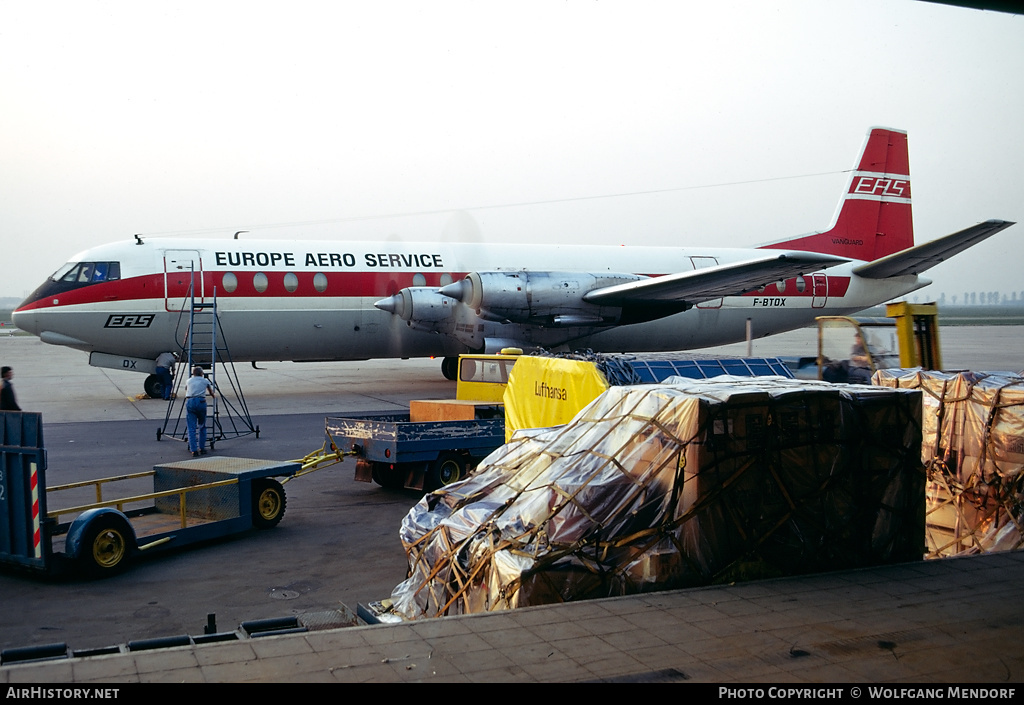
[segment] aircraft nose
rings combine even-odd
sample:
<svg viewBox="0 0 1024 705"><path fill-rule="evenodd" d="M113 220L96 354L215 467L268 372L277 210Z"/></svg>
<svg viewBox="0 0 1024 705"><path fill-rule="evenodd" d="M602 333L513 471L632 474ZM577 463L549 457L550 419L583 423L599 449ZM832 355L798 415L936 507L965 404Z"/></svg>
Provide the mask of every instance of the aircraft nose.
<svg viewBox="0 0 1024 705"><path fill-rule="evenodd" d="M17 309L12 312L12 322L16 328L38 335L39 331L37 323L37 317L34 311L28 311Z"/></svg>

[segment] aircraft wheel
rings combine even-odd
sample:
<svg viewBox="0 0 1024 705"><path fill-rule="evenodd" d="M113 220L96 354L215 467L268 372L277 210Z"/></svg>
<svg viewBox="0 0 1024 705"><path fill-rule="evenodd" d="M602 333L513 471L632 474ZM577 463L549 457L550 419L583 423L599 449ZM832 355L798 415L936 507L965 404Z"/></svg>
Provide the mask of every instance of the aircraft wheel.
<svg viewBox="0 0 1024 705"><path fill-rule="evenodd" d="M452 382L457 379L458 369L458 357L446 357L442 359L441 370L444 377Z"/></svg>
<svg viewBox="0 0 1024 705"><path fill-rule="evenodd" d="M432 490L441 488L464 479L467 473L465 458L455 453L442 453L434 462L428 475L428 489Z"/></svg>
<svg viewBox="0 0 1024 705"><path fill-rule="evenodd" d="M100 577L117 574L124 569L127 559L134 547L134 535L129 524L122 517L111 514L103 514L94 519L85 530L81 551L78 557L81 567L85 573L93 577Z"/></svg>
<svg viewBox="0 0 1024 705"><path fill-rule="evenodd" d="M286 499L284 489L280 482L273 479L267 478L253 481L252 492L252 512L253 524L256 528L263 529L272 528L280 522L284 515L286 507Z"/></svg>
<svg viewBox="0 0 1024 705"><path fill-rule="evenodd" d="M156 399L162 399L164 383L160 376L152 374L146 377L144 384L144 390L148 397Z"/></svg>

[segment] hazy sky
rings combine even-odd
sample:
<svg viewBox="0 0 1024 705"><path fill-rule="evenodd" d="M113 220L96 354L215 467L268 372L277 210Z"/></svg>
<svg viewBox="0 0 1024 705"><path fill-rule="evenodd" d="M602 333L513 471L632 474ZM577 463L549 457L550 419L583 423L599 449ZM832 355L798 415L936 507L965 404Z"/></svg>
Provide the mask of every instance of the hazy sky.
<svg viewBox="0 0 1024 705"><path fill-rule="evenodd" d="M24 296L78 250L137 234L227 237L240 229L249 237L621 243L747 246L826 228L870 125L908 130L917 238L921 242L994 217L1022 222L929 274L937 283L922 293L1023 290L1024 196L1024 17L905 0L666 2L640 0L216 2L0 2L0 226L3 240L1 296Z"/></svg>

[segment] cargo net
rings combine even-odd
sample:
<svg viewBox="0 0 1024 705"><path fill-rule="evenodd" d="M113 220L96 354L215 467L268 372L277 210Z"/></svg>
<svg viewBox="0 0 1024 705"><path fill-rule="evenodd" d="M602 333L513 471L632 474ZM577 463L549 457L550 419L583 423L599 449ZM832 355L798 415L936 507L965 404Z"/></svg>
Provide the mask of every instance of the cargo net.
<svg viewBox="0 0 1024 705"><path fill-rule="evenodd" d="M922 459L928 472L926 523L927 556L931 558L988 553L1023 548L1022 530L1024 519L1024 377L1003 373L881 370L874 375L873 383L881 386L920 389L923 393L923 428Z"/></svg>
<svg viewBox="0 0 1024 705"><path fill-rule="evenodd" d="M679 380L677 384L612 387L563 427L518 431L510 442L486 458L468 479L426 496L405 516L400 535L409 559L409 577L391 593L395 612L406 619L489 611L690 586L922 559L925 479L920 460L920 398L917 392L776 379L720 378L707 381Z"/></svg>
<svg viewBox="0 0 1024 705"><path fill-rule="evenodd" d="M531 354L536 356L558 358L592 363L604 376L610 386L622 386L640 384L644 381L629 362L637 357L614 354L597 353L589 349L582 351L552 353L543 349ZM651 360L655 356L648 356Z"/></svg>

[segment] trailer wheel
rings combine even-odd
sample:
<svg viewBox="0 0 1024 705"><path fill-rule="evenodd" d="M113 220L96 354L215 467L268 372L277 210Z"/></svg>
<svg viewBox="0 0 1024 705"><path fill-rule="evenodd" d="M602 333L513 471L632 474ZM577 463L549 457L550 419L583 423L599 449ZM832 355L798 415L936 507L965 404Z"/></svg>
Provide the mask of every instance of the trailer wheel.
<svg viewBox="0 0 1024 705"><path fill-rule="evenodd" d="M374 482L382 487L389 489L403 489L405 485L405 471L398 467L392 467L391 464L379 462L372 462L371 476Z"/></svg>
<svg viewBox="0 0 1024 705"><path fill-rule="evenodd" d="M466 476L466 462L463 457L455 453L442 453L434 462L428 474L428 485L431 490L441 488L459 481Z"/></svg>
<svg viewBox="0 0 1024 705"><path fill-rule="evenodd" d="M447 380L454 381L457 379L458 373L458 357L450 357L444 357L441 364L441 370L443 375Z"/></svg>
<svg viewBox="0 0 1024 705"><path fill-rule="evenodd" d="M134 548L134 535L130 526L124 518L115 514L101 514L91 521L85 530L78 559L81 567L85 573L93 577L99 577L117 574L125 568L127 559Z"/></svg>
<svg viewBox="0 0 1024 705"><path fill-rule="evenodd" d="M280 482L267 478L253 481L252 492L252 516L254 528L265 529L274 527L280 522L284 515L286 506L286 499L284 490Z"/></svg>

